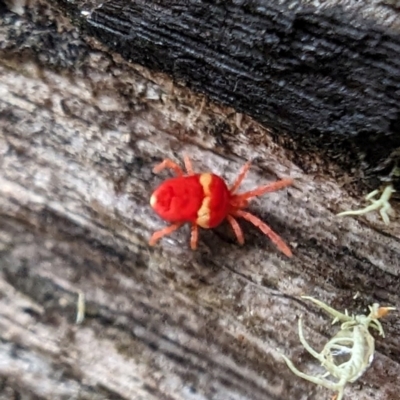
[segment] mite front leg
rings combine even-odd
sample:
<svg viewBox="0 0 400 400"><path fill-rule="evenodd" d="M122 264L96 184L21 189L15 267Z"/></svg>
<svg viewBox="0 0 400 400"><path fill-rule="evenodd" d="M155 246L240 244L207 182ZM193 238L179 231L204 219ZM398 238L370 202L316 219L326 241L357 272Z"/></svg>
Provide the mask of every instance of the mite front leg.
<svg viewBox="0 0 400 400"><path fill-rule="evenodd" d="M184 163L187 174L190 176L194 175L194 172L192 164L190 158L185 154L183 158L184 158Z"/></svg>
<svg viewBox="0 0 400 400"><path fill-rule="evenodd" d="M285 178L278 181L273 182L269 184L262 186L259 187L250 191L237 195L239 198L247 200L251 199L251 198L260 196L266 193L277 191L288 186L293 184L294 180L290 178Z"/></svg>
<svg viewBox="0 0 400 400"><path fill-rule="evenodd" d="M153 173L158 173L164 169L170 169L174 171L177 176L182 176L184 175L183 171L180 166L173 161L169 159L164 159L160 164L156 165L153 169Z"/></svg>
<svg viewBox="0 0 400 400"><path fill-rule="evenodd" d="M242 168L238 176L233 184L229 190L231 194L234 194L235 192L239 187L241 183L245 177L250 167L251 163L249 160Z"/></svg>

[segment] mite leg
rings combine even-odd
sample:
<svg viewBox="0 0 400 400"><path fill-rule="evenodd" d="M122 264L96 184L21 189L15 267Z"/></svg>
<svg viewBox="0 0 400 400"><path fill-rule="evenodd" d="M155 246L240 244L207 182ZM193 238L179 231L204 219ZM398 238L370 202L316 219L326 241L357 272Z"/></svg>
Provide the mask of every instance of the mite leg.
<svg viewBox="0 0 400 400"><path fill-rule="evenodd" d="M198 235L198 225L194 223L191 227L191 240L190 242L192 251L197 249Z"/></svg>
<svg viewBox="0 0 400 400"><path fill-rule="evenodd" d="M169 159L164 159L160 164L156 165L153 169L153 173L158 173L164 169L168 168L169 169L173 170L176 175L179 176L183 176L184 174L180 166L173 161Z"/></svg>
<svg viewBox="0 0 400 400"><path fill-rule="evenodd" d="M284 242L271 228L258 218L251 214L247 212L240 210L235 210L232 214L235 216L241 217L247 220L261 230L264 234L268 236L273 243L277 246L279 250L283 252L286 256L291 257L292 253L290 249Z"/></svg>
<svg viewBox="0 0 400 400"><path fill-rule="evenodd" d="M158 240L159 240L163 237L170 234L179 228L182 224L183 223L178 223L171 225L161 230L155 232L152 236L149 241L149 245L152 246L154 246Z"/></svg>
<svg viewBox="0 0 400 400"><path fill-rule="evenodd" d="M233 184L230 189L230 193L233 194L239 187L246 175L250 167L251 163L249 160L242 168L238 176Z"/></svg>
<svg viewBox="0 0 400 400"><path fill-rule="evenodd" d="M285 178L275 182L262 186L250 191L237 195L237 197L248 200L248 199L262 195L269 192L273 192L281 189L292 184L293 184L293 179L289 178Z"/></svg>
<svg viewBox="0 0 400 400"><path fill-rule="evenodd" d="M231 216L232 215L227 215L227 220L231 226L237 238L238 242L242 245L244 244L244 237L243 232L240 226L236 220L236 219Z"/></svg>
<svg viewBox="0 0 400 400"><path fill-rule="evenodd" d="M184 155L184 162L186 170L188 175L194 175L194 173L192 165L190 158L186 155Z"/></svg>

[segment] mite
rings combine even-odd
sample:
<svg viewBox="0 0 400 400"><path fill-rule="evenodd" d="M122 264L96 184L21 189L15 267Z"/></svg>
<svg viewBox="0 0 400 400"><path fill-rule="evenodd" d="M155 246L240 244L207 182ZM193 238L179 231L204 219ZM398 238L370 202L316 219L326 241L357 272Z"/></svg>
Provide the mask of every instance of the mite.
<svg viewBox="0 0 400 400"><path fill-rule="evenodd" d="M185 174L178 164L169 159L165 159L152 170L155 174L167 168L172 170L176 176L163 182L153 193L150 199L150 204L156 213L163 219L171 223L171 225L154 233L148 242L152 247L157 241L181 227L185 223L191 223L191 247L194 251L197 247L198 235L198 226L207 229L216 227L225 219L229 222L240 244L244 243L243 233L236 219L238 217L246 219L260 229L286 256L291 257L292 253L290 249L279 236L267 225L257 217L244 210L248 205L250 199L267 193L279 190L293 183L293 179L284 179L265 185L244 193L238 194L236 192L246 175L250 167L250 161L244 165L233 185L229 189L226 183L220 176L210 173L194 174L190 158L184 155L184 162L187 173Z"/></svg>

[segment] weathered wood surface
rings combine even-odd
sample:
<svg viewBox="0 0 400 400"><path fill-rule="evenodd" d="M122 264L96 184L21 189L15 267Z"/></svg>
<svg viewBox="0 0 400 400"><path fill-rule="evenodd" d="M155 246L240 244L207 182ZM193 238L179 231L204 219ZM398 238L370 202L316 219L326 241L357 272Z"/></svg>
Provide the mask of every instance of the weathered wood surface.
<svg viewBox="0 0 400 400"><path fill-rule="evenodd" d="M155 70L169 73L178 80L218 101L250 115L273 130L273 135L292 151L292 159L304 169L312 171L318 158L314 156L311 163L306 155L325 154L318 167L338 176L341 168L374 187L380 179L387 177L396 162L400 164L400 143L400 26L399 6L390 1L372 0L330 0L326 1L294 0L261 0L219 1L195 0L134 0L84 1L58 0L80 26L128 59ZM400 189L400 178L396 179Z"/></svg>
<svg viewBox="0 0 400 400"><path fill-rule="evenodd" d="M318 365L302 350L297 333L297 316L305 313L306 335L318 350L335 331L326 316L298 299L301 294L313 295L338 308L361 312L374 301L400 307L400 227L398 219L386 228L376 214L361 219L338 219L333 215L342 209L358 206L333 179L321 173L306 174L287 158L286 151L273 142L269 132L250 119L198 98L187 89L176 87L165 75L152 73L130 64L93 41L85 42L62 14L44 3L31 2L24 16L3 12L0 29L0 358L1 399L217 399L288 400L329 398L331 393L294 377L280 359L277 348L289 355L300 368L316 371ZM244 223L247 244L240 248L226 225L212 231L201 231L199 250L193 253L188 246L189 229L182 229L152 249L146 243L152 232L165 225L151 212L148 202L151 191L168 173L156 177L151 171L155 163L167 156L178 160L184 152L191 154L196 169L214 171L231 180L245 160L254 158L254 167L244 185L245 189L289 175L297 180L292 188L257 199L250 209L273 227L294 248L294 259L285 258L255 229ZM366 374L345 392L355 400L395 400L400 392L400 326L397 312L383 320L387 338L378 338L375 362ZM87 306L84 324L74 324L78 291L85 293Z"/></svg>

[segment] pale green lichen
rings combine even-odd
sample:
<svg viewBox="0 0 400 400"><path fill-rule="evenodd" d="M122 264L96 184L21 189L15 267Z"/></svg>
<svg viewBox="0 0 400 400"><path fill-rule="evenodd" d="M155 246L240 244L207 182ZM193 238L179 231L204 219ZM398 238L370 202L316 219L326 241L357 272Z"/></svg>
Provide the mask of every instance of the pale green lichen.
<svg viewBox="0 0 400 400"><path fill-rule="evenodd" d="M376 210L379 210L381 216L385 224L388 225L390 221L388 213L395 213L389 202L392 195L395 191L393 185L389 185L383 190L379 199L375 199L375 197L379 192L379 190L375 190L367 195L365 199L373 203L364 208L356 210L350 210L339 213L337 216L358 215L363 215Z"/></svg>
<svg viewBox="0 0 400 400"><path fill-rule="evenodd" d="M335 398L339 400L343 398L344 389L347 383L356 381L366 370L370 365L373 359L375 349L374 338L369 332L369 328L375 328L384 338L384 332L381 324L378 319L386 315L394 307L380 307L376 303L369 307L370 313L368 316L364 315L349 316L347 312L342 313L330 307L324 303L311 297L303 296L303 298L311 301L324 310L334 318L333 323L342 322L340 331L324 346L323 350L319 353L312 348L305 339L302 326L302 318L299 319L299 338L304 348L315 358L320 362L325 371L322 375L313 376L299 371L287 357L282 354L282 356L287 365L294 374L313 383L338 392ZM338 356L346 356L347 358L344 362L340 362Z"/></svg>

